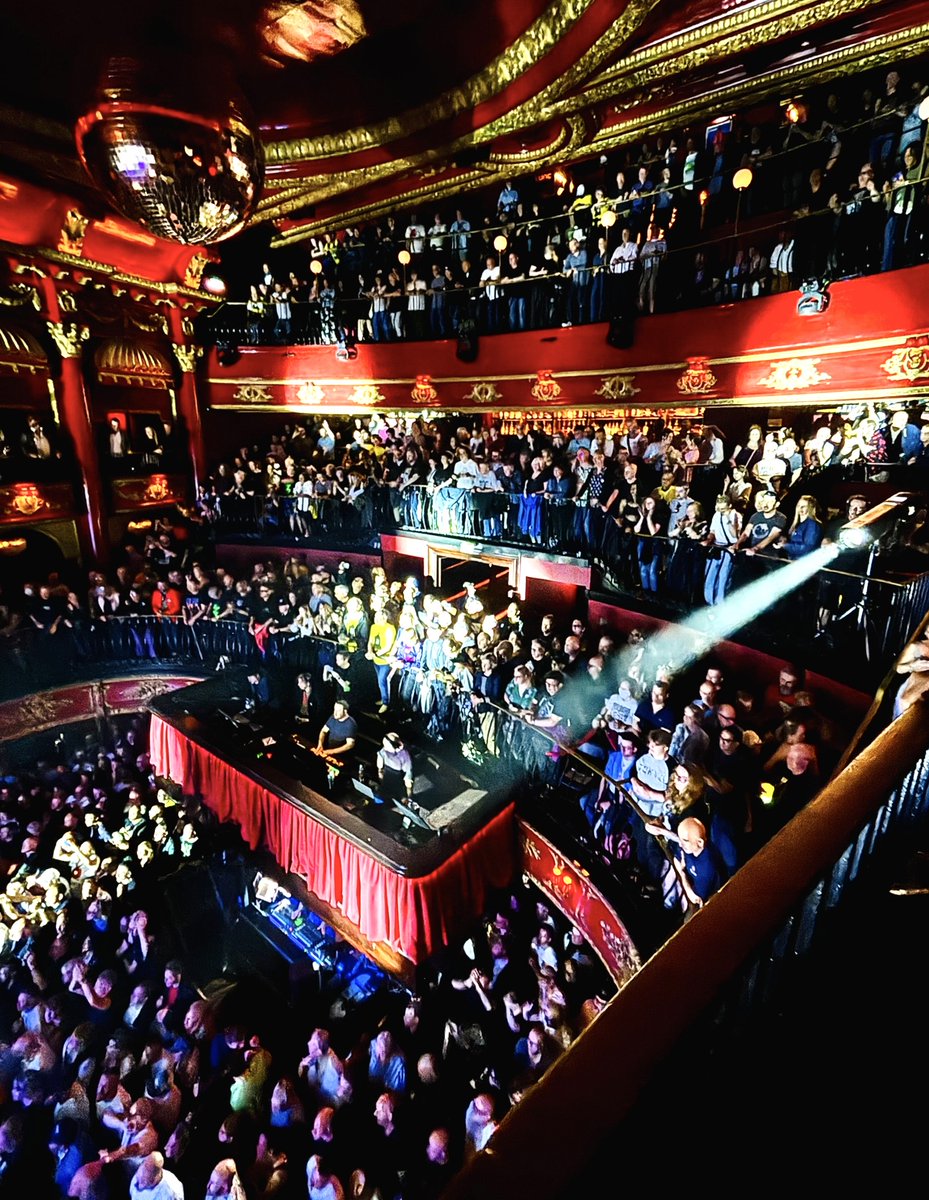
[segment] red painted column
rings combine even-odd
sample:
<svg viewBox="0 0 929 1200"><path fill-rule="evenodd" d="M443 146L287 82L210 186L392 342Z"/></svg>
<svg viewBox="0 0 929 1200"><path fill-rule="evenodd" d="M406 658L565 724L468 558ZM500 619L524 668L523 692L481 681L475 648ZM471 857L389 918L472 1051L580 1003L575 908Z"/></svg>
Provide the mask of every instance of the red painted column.
<svg viewBox="0 0 929 1200"><path fill-rule="evenodd" d="M57 318L47 321L49 331L61 356L61 380L56 392L61 422L71 439L79 468L87 512L86 523L87 548L97 564L104 564L109 556L109 542L106 519L106 504L88 397L85 386L81 362L82 344L88 333L87 327L62 323L56 301L55 307L49 306Z"/></svg>
<svg viewBox="0 0 929 1200"><path fill-rule="evenodd" d="M195 491L205 480L207 474L201 415L195 372L197 358L201 355L202 349L188 340L184 326L185 322L178 309L170 309L168 315L173 351L180 369L180 382L177 395L179 413L185 424L193 470Z"/></svg>

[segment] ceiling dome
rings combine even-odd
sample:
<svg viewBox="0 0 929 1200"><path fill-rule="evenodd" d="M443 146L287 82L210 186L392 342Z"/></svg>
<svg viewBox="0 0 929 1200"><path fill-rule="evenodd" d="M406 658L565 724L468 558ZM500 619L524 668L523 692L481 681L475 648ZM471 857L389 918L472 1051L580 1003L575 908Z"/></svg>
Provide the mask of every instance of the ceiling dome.
<svg viewBox="0 0 929 1200"><path fill-rule="evenodd" d="M173 374L170 363L160 352L153 348L124 338L117 338L102 342L95 355L98 380L102 383L128 386L167 389L173 385Z"/></svg>
<svg viewBox="0 0 929 1200"><path fill-rule="evenodd" d="M32 334L18 327L0 324L0 368L5 368L17 373L21 371L32 373L48 370L47 356L40 344Z"/></svg>

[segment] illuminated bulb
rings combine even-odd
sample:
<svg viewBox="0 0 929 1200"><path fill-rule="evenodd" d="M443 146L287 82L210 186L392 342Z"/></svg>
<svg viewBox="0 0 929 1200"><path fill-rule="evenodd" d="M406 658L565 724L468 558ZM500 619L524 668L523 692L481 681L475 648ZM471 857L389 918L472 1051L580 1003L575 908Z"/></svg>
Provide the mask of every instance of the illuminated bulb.
<svg viewBox="0 0 929 1200"><path fill-rule="evenodd" d="M610 228L616 223L617 217L615 211L608 209L601 214L600 221L601 225L606 228Z"/></svg>
<svg viewBox="0 0 929 1200"><path fill-rule="evenodd" d="M321 260L313 258L310 263L310 269L313 274L317 275L321 273L323 269Z"/></svg>
<svg viewBox="0 0 929 1200"><path fill-rule="evenodd" d="M738 191L743 191L751 185L753 177L751 169L746 167L736 171L733 177L733 185Z"/></svg>
<svg viewBox="0 0 929 1200"><path fill-rule="evenodd" d="M494 247L498 252L503 252L506 248L509 242L504 234L498 234L494 239L493 243Z"/></svg>
<svg viewBox="0 0 929 1200"><path fill-rule="evenodd" d="M553 876L558 877L562 875L563 869L560 865L555 865L552 870Z"/></svg>
<svg viewBox="0 0 929 1200"><path fill-rule="evenodd" d="M700 192L699 197L699 201L701 206L705 206L709 198L709 191L705 189Z"/></svg>
<svg viewBox="0 0 929 1200"><path fill-rule="evenodd" d="M792 100L787 106L785 113L786 118L790 123L795 124L800 120L800 109Z"/></svg>
<svg viewBox="0 0 929 1200"><path fill-rule="evenodd" d="M411 255L409 251L405 249L401 249L398 253L398 260L402 266L408 265L411 261Z"/></svg>
<svg viewBox="0 0 929 1200"><path fill-rule="evenodd" d="M570 886L573 882L573 878L569 875L564 875L563 881L565 885Z"/></svg>

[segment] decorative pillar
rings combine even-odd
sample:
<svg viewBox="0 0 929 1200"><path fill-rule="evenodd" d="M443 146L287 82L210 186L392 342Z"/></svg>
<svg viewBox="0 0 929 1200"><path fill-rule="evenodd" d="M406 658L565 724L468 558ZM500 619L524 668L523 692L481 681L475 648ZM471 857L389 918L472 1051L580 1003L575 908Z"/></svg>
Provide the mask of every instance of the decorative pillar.
<svg viewBox="0 0 929 1200"><path fill-rule="evenodd" d="M182 317L177 309L172 308L167 312L172 340L172 348L181 373L177 397L179 411L187 429L188 443L193 470L195 491L205 480L207 475L201 416L195 373L197 359L202 355L202 348L190 343L186 340L192 328L191 323Z"/></svg>
<svg viewBox="0 0 929 1200"><path fill-rule="evenodd" d="M87 511L87 532L90 555L100 565L108 559L109 543L106 527L105 502L99 460L81 362L82 344L87 338L90 330L85 326L64 323L60 320L48 320L47 327L61 357L61 383L57 399L62 423L72 440L78 465Z"/></svg>

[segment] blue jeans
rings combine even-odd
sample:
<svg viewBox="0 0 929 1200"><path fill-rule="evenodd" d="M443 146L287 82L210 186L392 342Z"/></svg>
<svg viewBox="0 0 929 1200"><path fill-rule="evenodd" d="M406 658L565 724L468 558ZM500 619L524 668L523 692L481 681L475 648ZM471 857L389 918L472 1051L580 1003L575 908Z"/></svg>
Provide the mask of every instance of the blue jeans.
<svg viewBox="0 0 929 1200"><path fill-rule="evenodd" d="M372 326L374 341L379 342L390 340L390 323L387 310L373 312Z"/></svg>
<svg viewBox="0 0 929 1200"><path fill-rule="evenodd" d="M377 678L378 687L382 703L388 705L390 701L388 682L388 678L391 668L390 664L379 664L375 663L375 670Z"/></svg>
<svg viewBox="0 0 929 1200"><path fill-rule="evenodd" d="M511 331L521 331L525 329L526 325L526 301L524 297L514 297L509 299L509 323Z"/></svg>
<svg viewBox="0 0 929 1200"><path fill-rule="evenodd" d="M707 562L705 576L704 597L707 605L715 605L721 603L725 598L729 590L734 559L732 555L725 551L720 551L718 557L710 557Z"/></svg>
<svg viewBox="0 0 929 1200"><path fill-rule="evenodd" d="M656 539L650 538L639 538L637 551L642 585L644 591L652 593L658 592L661 557L656 546L651 544ZM650 561L643 561L643 555L650 551Z"/></svg>

